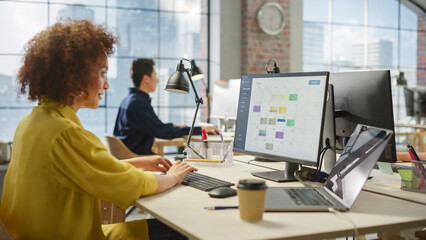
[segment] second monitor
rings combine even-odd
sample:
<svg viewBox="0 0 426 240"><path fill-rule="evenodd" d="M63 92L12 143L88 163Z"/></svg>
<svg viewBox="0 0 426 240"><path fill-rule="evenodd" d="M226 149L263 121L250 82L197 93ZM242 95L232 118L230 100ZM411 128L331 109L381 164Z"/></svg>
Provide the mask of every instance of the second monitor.
<svg viewBox="0 0 426 240"><path fill-rule="evenodd" d="M334 89L335 109L336 145L338 149L342 149L353 132L357 124L369 125L394 131L394 123L390 70L380 70L378 71L369 71L351 72L331 73L329 83L333 85ZM378 161L387 162L396 162L396 151L395 138L393 135L384 152Z"/></svg>

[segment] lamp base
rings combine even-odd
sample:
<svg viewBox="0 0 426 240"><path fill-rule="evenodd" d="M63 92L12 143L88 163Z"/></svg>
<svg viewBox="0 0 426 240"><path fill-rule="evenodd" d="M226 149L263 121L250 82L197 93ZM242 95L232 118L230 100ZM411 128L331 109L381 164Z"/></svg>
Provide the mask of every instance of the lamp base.
<svg viewBox="0 0 426 240"><path fill-rule="evenodd" d="M174 156L174 160L177 161L178 160L182 161L187 158L187 155L185 154L180 154L182 155L178 155Z"/></svg>

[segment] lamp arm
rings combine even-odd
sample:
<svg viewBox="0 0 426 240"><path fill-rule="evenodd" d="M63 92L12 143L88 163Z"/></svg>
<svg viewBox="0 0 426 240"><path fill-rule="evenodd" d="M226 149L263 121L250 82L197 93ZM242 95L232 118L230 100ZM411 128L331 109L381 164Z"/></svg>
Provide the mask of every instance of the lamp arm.
<svg viewBox="0 0 426 240"><path fill-rule="evenodd" d="M197 101L196 108L196 109L193 120L190 130L188 137L187 144L189 146L193 132L194 126L196 120L197 112L198 114L199 105L202 104L202 100L201 102L199 101Z"/></svg>
<svg viewBox="0 0 426 240"><path fill-rule="evenodd" d="M197 104L199 101L202 105L203 104L203 100L201 97L200 99L196 90L193 82L188 70L184 72L188 73L187 74L190 81L190 83L194 92L195 96L195 100Z"/></svg>
<svg viewBox="0 0 426 240"><path fill-rule="evenodd" d="M196 109L193 120L188 137L187 144L189 146L193 132L194 126L199 108L199 104L203 104L203 99L199 97L194 85L191 75L189 72L190 70L192 74L192 67L191 65L191 69L185 69L185 71L188 76L189 81L191 85L195 95ZM180 60L183 61L181 60L185 60L189 62L191 62L187 59L184 58Z"/></svg>

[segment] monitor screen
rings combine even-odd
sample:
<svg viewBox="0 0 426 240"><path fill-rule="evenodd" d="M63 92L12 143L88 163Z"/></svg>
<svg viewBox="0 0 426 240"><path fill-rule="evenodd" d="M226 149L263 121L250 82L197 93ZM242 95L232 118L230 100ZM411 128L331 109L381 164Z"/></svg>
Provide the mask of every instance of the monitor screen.
<svg viewBox="0 0 426 240"><path fill-rule="evenodd" d="M231 79L227 81L223 81L227 84L215 84L213 88L212 97L212 104L211 113L210 117L217 119L227 119L225 120L231 119L235 120L237 116L238 97L240 89L240 85L241 79Z"/></svg>
<svg viewBox="0 0 426 240"><path fill-rule="evenodd" d="M387 129L394 131L394 124L390 70L382 70L380 71L344 72L336 73L331 73L329 83L333 85L334 89L335 111L336 144L337 150L342 149L358 124L367 125ZM396 162L396 154L395 137L392 136L384 152L378 161L391 162Z"/></svg>
<svg viewBox="0 0 426 240"><path fill-rule="evenodd" d="M328 72L312 72L310 73L297 73L254 75L246 75L242 76L234 142L234 151L246 154L299 164L317 165L320 151L325 108L326 91L328 84Z"/></svg>
<svg viewBox="0 0 426 240"><path fill-rule="evenodd" d="M404 95L405 99L406 111L407 116L417 116L417 115L421 118L426 116L426 88L424 87L419 87L415 88L404 88ZM418 113L416 113L415 108L415 103L417 103L417 101L420 103ZM419 93L418 94L418 100L415 100L415 92Z"/></svg>

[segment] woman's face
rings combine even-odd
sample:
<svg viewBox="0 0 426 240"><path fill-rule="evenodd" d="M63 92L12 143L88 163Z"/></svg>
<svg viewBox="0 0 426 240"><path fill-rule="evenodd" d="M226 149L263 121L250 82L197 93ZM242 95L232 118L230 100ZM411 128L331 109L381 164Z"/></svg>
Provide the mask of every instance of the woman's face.
<svg viewBox="0 0 426 240"><path fill-rule="evenodd" d="M100 102L105 89L106 91L109 87L106 75L108 68L108 64L107 57L103 56L97 63L94 68L94 72L95 71L87 90L87 97L80 98L80 106L83 107L94 109L98 108Z"/></svg>

